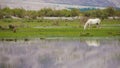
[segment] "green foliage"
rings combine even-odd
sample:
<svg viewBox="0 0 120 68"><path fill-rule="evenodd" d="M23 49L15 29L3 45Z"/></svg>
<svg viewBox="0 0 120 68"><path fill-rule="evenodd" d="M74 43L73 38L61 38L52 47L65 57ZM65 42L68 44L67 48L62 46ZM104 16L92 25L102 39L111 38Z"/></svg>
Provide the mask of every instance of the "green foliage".
<svg viewBox="0 0 120 68"><path fill-rule="evenodd" d="M71 16L75 17L73 16L79 16L80 12L79 9L75 9L75 8L71 10Z"/></svg>
<svg viewBox="0 0 120 68"><path fill-rule="evenodd" d="M2 9L1 8L1 13L0 14L3 14L3 18L10 18L10 17L12 13L11 9L7 7Z"/></svg>
<svg viewBox="0 0 120 68"><path fill-rule="evenodd" d="M107 14L108 12L108 16L114 16L115 14L115 9L113 7L109 7L105 9L104 9Z"/></svg>
<svg viewBox="0 0 120 68"><path fill-rule="evenodd" d="M38 17L45 17L43 16L50 17L72 17L82 15L88 17L97 17L103 19L105 19L109 17L110 16L120 16L120 10L116 10L115 8L111 7L106 7L108 8L104 9L99 10L101 9L96 9L84 12L80 12L80 10L78 9L72 8L74 9L69 10L65 9L59 10L54 10L50 8L45 8L37 11L31 10L27 10L20 8L11 9L7 7L6 8L0 9L0 19L5 18L11 18L12 16L20 18L24 18L35 19Z"/></svg>
<svg viewBox="0 0 120 68"><path fill-rule="evenodd" d="M115 10L115 16L119 16L120 18L120 10Z"/></svg>
<svg viewBox="0 0 120 68"><path fill-rule="evenodd" d="M2 10L0 10L0 18L1 20L4 16L4 12L3 14Z"/></svg>
<svg viewBox="0 0 120 68"><path fill-rule="evenodd" d="M11 18L12 16L20 18L27 18L34 19L38 17L44 17L42 16L51 17L66 17L75 16L79 16L80 12L78 9L66 10L67 9L59 10L54 10L50 8L45 8L37 11L31 10L27 10L19 8L11 9L7 7L6 8L0 9L0 19L5 18Z"/></svg>
<svg viewBox="0 0 120 68"><path fill-rule="evenodd" d="M11 9L12 15L13 16L14 16L22 18L24 17L26 11L24 9L16 8L15 9Z"/></svg>
<svg viewBox="0 0 120 68"><path fill-rule="evenodd" d="M87 11L82 13L85 15L83 16L90 17L97 17L103 19L105 19L111 16L120 16L120 10L116 10L112 7L108 7L105 9L99 10L101 9Z"/></svg>

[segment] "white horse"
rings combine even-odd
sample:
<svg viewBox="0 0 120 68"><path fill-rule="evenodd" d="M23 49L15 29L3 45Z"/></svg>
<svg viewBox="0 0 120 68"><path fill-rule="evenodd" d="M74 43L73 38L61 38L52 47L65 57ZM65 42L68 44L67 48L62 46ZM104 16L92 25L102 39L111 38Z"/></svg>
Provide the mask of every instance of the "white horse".
<svg viewBox="0 0 120 68"><path fill-rule="evenodd" d="M86 28L88 24L89 26L89 28L91 24L96 24L98 27L101 21L99 18L94 18L96 19L88 19L84 26L84 31Z"/></svg>

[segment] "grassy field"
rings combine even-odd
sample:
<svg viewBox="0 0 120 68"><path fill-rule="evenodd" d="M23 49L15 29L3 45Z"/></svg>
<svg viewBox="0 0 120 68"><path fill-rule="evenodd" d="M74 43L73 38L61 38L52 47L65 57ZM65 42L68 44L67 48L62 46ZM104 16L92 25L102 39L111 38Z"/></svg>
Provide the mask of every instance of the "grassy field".
<svg viewBox="0 0 120 68"><path fill-rule="evenodd" d="M40 19L36 20L22 19L18 20L12 19L3 19L1 20L0 21L0 26L5 29L1 29L0 27L0 38L19 38L17 39L22 38L41 38L58 37L65 37L72 38L89 37L120 37L120 20L103 20L101 23L101 28L97 28L94 26L93 26L90 28L86 30L83 30L84 21L83 23L82 21L78 19L74 20L46 20ZM17 32L15 33L11 30L9 29L8 25L9 25L11 24L17 27Z"/></svg>

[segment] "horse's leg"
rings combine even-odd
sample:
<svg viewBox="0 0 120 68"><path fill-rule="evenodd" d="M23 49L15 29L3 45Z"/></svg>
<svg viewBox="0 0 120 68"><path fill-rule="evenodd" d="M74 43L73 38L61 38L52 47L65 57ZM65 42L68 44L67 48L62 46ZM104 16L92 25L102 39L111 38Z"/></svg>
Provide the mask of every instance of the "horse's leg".
<svg viewBox="0 0 120 68"><path fill-rule="evenodd" d="M100 29L100 24L99 23L96 24L98 29L99 27Z"/></svg>
<svg viewBox="0 0 120 68"><path fill-rule="evenodd" d="M90 24L88 24L89 28L90 30Z"/></svg>
<svg viewBox="0 0 120 68"><path fill-rule="evenodd" d="M99 24L98 23L96 24L97 28L99 28Z"/></svg>

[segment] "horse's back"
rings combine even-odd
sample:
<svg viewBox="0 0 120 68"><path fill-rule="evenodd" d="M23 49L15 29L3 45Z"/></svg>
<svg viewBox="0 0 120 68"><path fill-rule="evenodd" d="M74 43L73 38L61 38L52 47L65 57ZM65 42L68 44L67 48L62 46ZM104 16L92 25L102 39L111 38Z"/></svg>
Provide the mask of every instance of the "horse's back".
<svg viewBox="0 0 120 68"><path fill-rule="evenodd" d="M87 20L96 21L100 21L100 19L98 18L94 18L96 19L89 19Z"/></svg>
<svg viewBox="0 0 120 68"><path fill-rule="evenodd" d="M101 20L98 18L94 18L96 19L88 19L89 23L90 21L91 23L92 24L100 23Z"/></svg>

